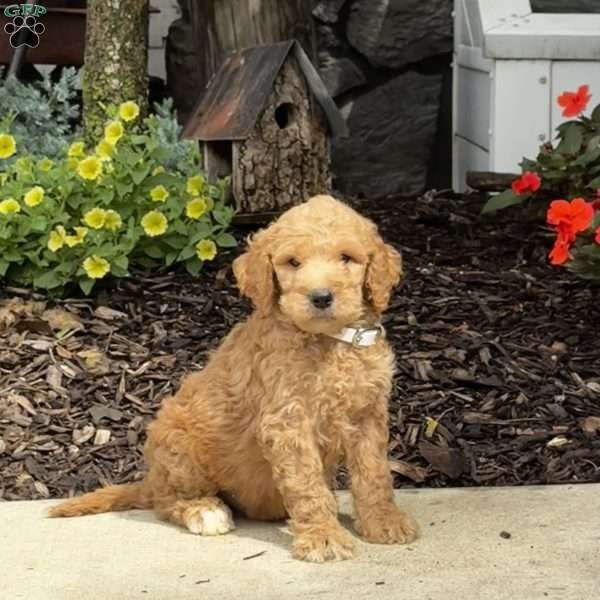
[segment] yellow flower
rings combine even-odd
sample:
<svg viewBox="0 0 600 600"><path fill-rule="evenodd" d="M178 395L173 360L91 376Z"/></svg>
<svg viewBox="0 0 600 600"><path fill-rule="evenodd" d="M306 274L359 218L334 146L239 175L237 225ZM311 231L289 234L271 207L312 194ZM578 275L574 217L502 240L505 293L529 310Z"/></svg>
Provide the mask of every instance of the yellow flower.
<svg viewBox="0 0 600 600"><path fill-rule="evenodd" d="M150 193L151 198L155 202L165 202L168 197L169 197L169 193L167 189L162 185L158 185L153 188Z"/></svg>
<svg viewBox="0 0 600 600"><path fill-rule="evenodd" d="M198 197L189 201L186 206L186 216L192 219L198 219L206 212L207 208L205 200L202 198Z"/></svg>
<svg viewBox="0 0 600 600"><path fill-rule="evenodd" d="M139 106L135 102L131 101L128 101L121 104L119 108L119 115L121 119L128 122L136 119L140 112Z"/></svg>
<svg viewBox="0 0 600 600"><path fill-rule="evenodd" d="M116 231L118 229L122 226L122 221L121 217L119 213L111 209L106 211L104 227L112 231Z"/></svg>
<svg viewBox="0 0 600 600"><path fill-rule="evenodd" d="M86 273L90 278L95 279L100 279L104 277L110 270L110 263L103 258L99 257L95 255L92 255L84 260L83 267Z"/></svg>
<svg viewBox="0 0 600 600"><path fill-rule="evenodd" d="M64 227L59 225L55 230L50 233L48 242L47 246L52 252L56 252L57 250L61 249L66 241L67 236Z"/></svg>
<svg viewBox="0 0 600 600"><path fill-rule="evenodd" d="M102 173L102 162L97 157L93 156L89 156L80 162L78 166L78 175L84 179L91 180L96 180Z"/></svg>
<svg viewBox="0 0 600 600"><path fill-rule="evenodd" d="M0 202L0 213L6 215L20 212L20 206L18 202L13 198L9 198Z"/></svg>
<svg viewBox="0 0 600 600"><path fill-rule="evenodd" d="M98 143L95 150L98 157L103 161L110 160L114 149L113 145L108 141L108 140L104 139Z"/></svg>
<svg viewBox="0 0 600 600"><path fill-rule="evenodd" d="M163 166L157 166L152 172L152 176L155 176L161 174L165 172L165 170Z"/></svg>
<svg viewBox="0 0 600 600"><path fill-rule="evenodd" d="M105 225L106 219L106 211L100 208L94 208L87 212L84 216L83 220L85 224L94 229L101 229Z"/></svg>
<svg viewBox="0 0 600 600"><path fill-rule="evenodd" d="M87 235L88 229L84 227L74 227L75 235L69 235L64 238L65 243L70 247L73 247L82 243Z"/></svg>
<svg viewBox="0 0 600 600"><path fill-rule="evenodd" d="M205 181L202 176L198 175L190 178L187 181L186 189L188 193L194 196L199 196L203 189L205 185Z"/></svg>
<svg viewBox="0 0 600 600"><path fill-rule="evenodd" d="M105 128L105 138L110 144L114 146L121 138L123 136L124 130L122 123L119 121L111 121Z"/></svg>
<svg viewBox="0 0 600 600"><path fill-rule="evenodd" d="M213 260L217 253L217 249L216 244L211 240L205 239L200 241L196 245L196 254L199 259L204 261L209 260Z"/></svg>
<svg viewBox="0 0 600 600"><path fill-rule="evenodd" d="M53 167L54 166L54 162L48 158L44 158L38 162L38 167L41 171L45 172L49 172Z"/></svg>
<svg viewBox="0 0 600 600"><path fill-rule="evenodd" d="M68 157L75 158L79 158L83 156L85 151L84 142L80 141L79 142L75 142L71 144L68 150Z"/></svg>
<svg viewBox="0 0 600 600"><path fill-rule="evenodd" d="M24 200L25 204L30 207L34 207L39 205L43 200L45 192L43 188L39 186L35 186L25 195Z"/></svg>
<svg viewBox="0 0 600 600"><path fill-rule="evenodd" d="M16 142L13 136L6 134L0 134L0 159L4 159L8 158L13 155L16 151Z"/></svg>
<svg viewBox="0 0 600 600"><path fill-rule="evenodd" d="M68 169L72 171L73 171L77 170L79 165L79 160L74 157L70 157L66 159L65 163Z"/></svg>
<svg viewBox="0 0 600 600"><path fill-rule="evenodd" d="M147 213L142 219L141 223L146 234L151 237L162 235L167 231L168 226L168 222L165 216L158 211L154 210Z"/></svg>

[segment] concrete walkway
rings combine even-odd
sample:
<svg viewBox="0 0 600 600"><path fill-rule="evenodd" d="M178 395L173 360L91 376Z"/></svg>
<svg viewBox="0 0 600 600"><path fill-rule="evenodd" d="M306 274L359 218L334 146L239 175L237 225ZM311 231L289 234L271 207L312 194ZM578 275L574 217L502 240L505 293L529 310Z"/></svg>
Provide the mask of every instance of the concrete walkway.
<svg viewBox="0 0 600 600"><path fill-rule="evenodd" d="M117 513L55 521L43 517L51 502L0 502L0 597L4 600L230 600L285 600L289 598L431 600L600 600L600 485L529 488L423 490L398 492L397 501L417 517L422 527L422 538L409 547L359 544L360 557L353 561L315 565L295 561L289 555L290 537L284 525L238 521L238 530L220 538L201 538L154 519L149 512ZM340 505L348 512L348 494L340 494Z"/></svg>

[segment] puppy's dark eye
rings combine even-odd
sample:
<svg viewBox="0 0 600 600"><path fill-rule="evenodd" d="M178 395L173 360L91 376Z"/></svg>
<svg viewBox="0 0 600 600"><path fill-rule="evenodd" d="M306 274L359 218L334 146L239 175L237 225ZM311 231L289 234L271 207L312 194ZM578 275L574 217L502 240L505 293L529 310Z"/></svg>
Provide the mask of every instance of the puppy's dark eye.
<svg viewBox="0 0 600 600"><path fill-rule="evenodd" d="M347 254L342 254L341 257L342 262L346 264L352 261L353 260L352 257Z"/></svg>
<svg viewBox="0 0 600 600"><path fill-rule="evenodd" d="M295 258L290 258L288 262L289 265L294 268L298 268L299 267L301 263Z"/></svg>

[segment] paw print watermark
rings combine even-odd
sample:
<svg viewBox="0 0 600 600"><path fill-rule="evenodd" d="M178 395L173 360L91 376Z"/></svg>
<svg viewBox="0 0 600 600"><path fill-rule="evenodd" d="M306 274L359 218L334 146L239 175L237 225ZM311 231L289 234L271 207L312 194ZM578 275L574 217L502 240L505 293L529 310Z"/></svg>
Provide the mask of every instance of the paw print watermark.
<svg viewBox="0 0 600 600"><path fill-rule="evenodd" d="M10 44L13 48L17 48L21 46L27 46L31 48L36 48L40 42L40 36L45 32L45 27L35 16L31 15L24 17L19 15L13 17L12 21L5 23L4 30L10 37Z"/></svg>

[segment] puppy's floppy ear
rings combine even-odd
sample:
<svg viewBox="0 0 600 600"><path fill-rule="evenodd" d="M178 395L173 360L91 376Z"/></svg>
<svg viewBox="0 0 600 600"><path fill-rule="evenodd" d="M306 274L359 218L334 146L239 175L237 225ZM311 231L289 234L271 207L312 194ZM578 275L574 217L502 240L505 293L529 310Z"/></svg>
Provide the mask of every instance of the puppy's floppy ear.
<svg viewBox="0 0 600 600"><path fill-rule="evenodd" d="M249 244L246 252L234 260L233 269L236 280L241 293L252 301L259 313L268 314L274 304L275 296L274 273L270 257L267 250L268 240L266 231L262 231L249 240Z"/></svg>
<svg viewBox="0 0 600 600"><path fill-rule="evenodd" d="M382 239L375 233L375 238L374 249L370 257L366 275L365 283L367 290L367 297L376 312L381 313L387 308L393 287L399 283L402 272L402 258L399 252L389 245L384 243Z"/></svg>

